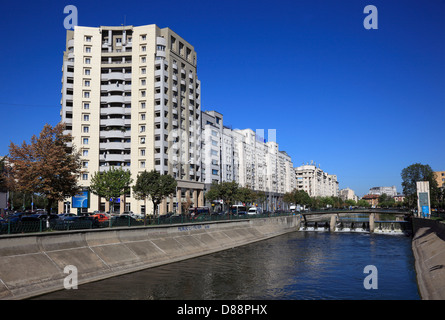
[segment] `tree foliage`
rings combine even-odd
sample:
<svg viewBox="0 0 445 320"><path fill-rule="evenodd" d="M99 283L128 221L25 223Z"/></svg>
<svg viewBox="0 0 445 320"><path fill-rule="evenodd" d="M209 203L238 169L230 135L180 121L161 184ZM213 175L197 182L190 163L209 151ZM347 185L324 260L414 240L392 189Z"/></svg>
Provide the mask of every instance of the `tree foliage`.
<svg viewBox="0 0 445 320"><path fill-rule="evenodd" d="M207 200L211 201L219 199L223 201L224 205L229 208L243 197L250 197L244 187L241 192L239 192L240 188L237 182L232 181L230 182L222 182L218 184L216 182L212 184L210 190L206 192L206 196Z"/></svg>
<svg viewBox="0 0 445 320"><path fill-rule="evenodd" d="M433 204L437 204L437 200L439 197L439 191L438 187L437 182L434 176L434 172L429 165L424 165L419 163L415 163L403 169L401 173L402 183L403 192L407 203L410 208L415 208L417 205L417 181L429 181L430 189L430 197Z"/></svg>
<svg viewBox="0 0 445 320"><path fill-rule="evenodd" d="M297 204L302 205L310 206L312 203L311 197L303 190L299 190L295 189L292 191L284 194L283 199L285 202L290 203L297 205Z"/></svg>
<svg viewBox="0 0 445 320"><path fill-rule="evenodd" d="M145 199L149 197L153 203L156 216L156 210L157 206L161 203L164 198L169 196L173 194L176 190L177 183L175 179L170 175L161 175L157 170L153 170L149 172L145 171L138 175L135 185L133 187L133 191L136 196L140 199Z"/></svg>
<svg viewBox="0 0 445 320"><path fill-rule="evenodd" d="M53 127L47 124L41 131L39 136L33 135L29 144L24 141L21 146L19 146L11 142L9 148L8 166L7 170L6 183L9 189L29 193L34 192L43 195L47 198L47 210L49 211L53 203L57 201L62 201L68 196L73 196L79 191L79 187L77 183L81 168L79 153L75 152L73 148L67 147L67 143L72 141L71 136L63 133L65 127L62 123Z"/></svg>
<svg viewBox="0 0 445 320"><path fill-rule="evenodd" d="M113 213L114 207L115 200L129 191L129 187L133 180L132 180L130 171L123 170L121 167L117 168L112 167L110 170L103 172L97 172L92 176L90 186L89 188L91 192L97 195L106 199L110 202Z"/></svg>

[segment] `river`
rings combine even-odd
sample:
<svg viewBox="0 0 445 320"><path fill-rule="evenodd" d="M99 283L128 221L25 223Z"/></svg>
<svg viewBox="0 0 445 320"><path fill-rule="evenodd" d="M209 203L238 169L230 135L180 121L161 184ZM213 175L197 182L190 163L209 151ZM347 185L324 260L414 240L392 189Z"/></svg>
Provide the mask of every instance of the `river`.
<svg viewBox="0 0 445 320"><path fill-rule="evenodd" d="M403 235L390 235L363 233L300 232L287 234L267 240L188 260L145 270L79 286L78 289L64 290L44 295L35 299L41 299L162 300L335 300L416 300L420 299L417 287L416 276L410 238ZM373 266L372 273L364 272L366 266ZM365 288L364 282L373 284L374 288Z"/></svg>

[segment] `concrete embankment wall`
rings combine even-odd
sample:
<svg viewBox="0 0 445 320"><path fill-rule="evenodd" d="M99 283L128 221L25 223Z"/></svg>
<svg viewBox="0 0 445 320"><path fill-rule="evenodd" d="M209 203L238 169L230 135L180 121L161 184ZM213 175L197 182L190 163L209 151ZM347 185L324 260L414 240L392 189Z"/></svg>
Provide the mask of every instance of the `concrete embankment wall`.
<svg viewBox="0 0 445 320"><path fill-rule="evenodd" d="M223 221L215 222L148 227L140 227L58 232L23 235L0 236L0 299L23 299L57 290L64 289L64 280L70 273L64 273L65 266L73 266L77 268L79 285L123 274L199 256L266 239L297 230L299 226L299 216L278 217Z"/></svg>
<svg viewBox="0 0 445 320"><path fill-rule="evenodd" d="M421 298L425 300L445 300L445 224L437 221L427 219L413 218L413 236L412 247L415 259L415 265L417 276L417 280Z"/></svg>

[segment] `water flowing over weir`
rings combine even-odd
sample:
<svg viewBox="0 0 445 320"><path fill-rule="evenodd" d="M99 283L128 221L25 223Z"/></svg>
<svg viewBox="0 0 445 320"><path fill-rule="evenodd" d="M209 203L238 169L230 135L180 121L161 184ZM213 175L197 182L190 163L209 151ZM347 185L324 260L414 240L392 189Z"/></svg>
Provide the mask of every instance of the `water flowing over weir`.
<svg viewBox="0 0 445 320"><path fill-rule="evenodd" d="M410 221L407 221L402 215L390 214L358 213L334 213L330 214L302 214L302 216L299 231L332 232L369 232L383 234L406 235L410 235L412 231L412 227Z"/></svg>

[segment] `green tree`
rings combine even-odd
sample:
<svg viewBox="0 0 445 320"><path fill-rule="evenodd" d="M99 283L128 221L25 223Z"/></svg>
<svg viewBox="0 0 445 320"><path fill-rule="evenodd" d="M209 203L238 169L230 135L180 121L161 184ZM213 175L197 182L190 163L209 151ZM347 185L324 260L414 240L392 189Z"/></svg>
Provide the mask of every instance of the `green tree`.
<svg viewBox="0 0 445 320"><path fill-rule="evenodd" d="M260 206L260 207L264 207L264 204L267 198L266 193L263 191L255 191L254 194L254 201L261 205Z"/></svg>
<svg viewBox="0 0 445 320"><path fill-rule="evenodd" d="M437 205L437 201L439 193L439 189L434 174L434 172L429 165L424 165L419 163L415 163L403 169L401 173L403 192L405 196L405 200L407 201L408 207L413 208L417 207L417 181L429 181L430 189L430 198L433 205Z"/></svg>
<svg viewBox="0 0 445 320"><path fill-rule="evenodd" d="M157 208L164 198L172 194L176 191L177 181L170 175L161 175L157 170L153 170L149 172L145 171L139 175L138 175L135 186L133 186L133 191L140 199L144 199L150 197L154 207L154 215L157 216Z"/></svg>
<svg viewBox="0 0 445 320"><path fill-rule="evenodd" d="M49 213L54 202L63 201L66 197L75 195L79 191L78 178L81 169L80 154L73 149L67 146L72 140L71 136L64 134L65 124L59 124L54 127L47 124L43 128L39 136L32 136L30 144L23 142L21 146L16 145L11 142L9 149L8 166L7 170L6 183L9 190L27 193L37 193L46 197L47 201L46 209Z"/></svg>
<svg viewBox="0 0 445 320"><path fill-rule="evenodd" d="M345 199L345 204L348 206L356 206L357 204L357 202L356 201L351 199L347 199L346 201Z"/></svg>
<svg viewBox="0 0 445 320"><path fill-rule="evenodd" d="M121 167L117 168L112 167L110 170L102 172L97 172L93 175L91 179L91 183L89 188L92 193L97 195L106 199L110 202L111 212L114 212L114 204L116 199L125 194L129 191L130 185L133 181L130 171L124 170Z"/></svg>
<svg viewBox="0 0 445 320"><path fill-rule="evenodd" d="M238 190L237 200L238 200L247 205L249 203L253 203L256 197L256 195L253 190L250 189L246 187L239 187Z"/></svg>
<svg viewBox="0 0 445 320"><path fill-rule="evenodd" d="M311 206L312 204L312 200L310 196L304 190L300 190L294 189L294 190L285 194L284 193L283 200L284 202L291 203L297 205L297 204L302 205Z"/></svg>
<svg viewBox="0 0 445 320"><path fill-rule="evenodd" d="M364 208L370 207L370 205L366 200L362 199L360 199L359 201L358 199L357 206L362 207L366 207Z"/></svg>
<svg viewBox="0 0 445 320"><path fill-rule="evenodd" d="M239 188L238 184L234 181L230 182L214 183L213 182L210 188L206 193L206 197L209 201L218 200L216 199L222 200L224 205L229 208L237 201L240 199Z"/></svg>

